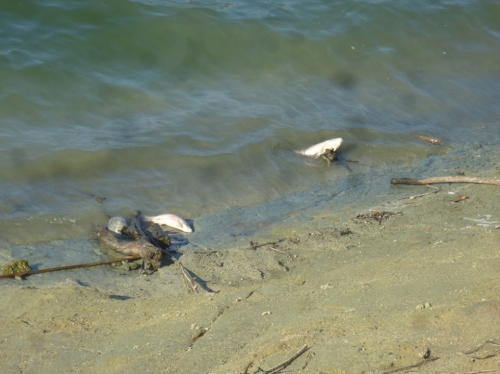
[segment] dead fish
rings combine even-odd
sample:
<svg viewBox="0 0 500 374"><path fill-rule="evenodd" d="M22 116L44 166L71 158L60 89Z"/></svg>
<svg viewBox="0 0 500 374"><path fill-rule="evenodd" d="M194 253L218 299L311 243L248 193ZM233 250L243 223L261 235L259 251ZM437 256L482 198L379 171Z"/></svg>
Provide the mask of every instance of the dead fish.
<svg viewBox="0 0 500 374"><path fill-rule="evenodd" d="M190 227L184 219L173 214L164 214L156 216L144 216L144 220L152 222L161 225L165 225L170 227L175 228L184 232L190 233L194 230Z"/></svg>
<svg viewBox="0 0 500 374"><path fill-rule="evenodd" d="M328 152L329 153L333 153L339 148L343 141L343 138L334 138L312 146L304 150L297 151L297 153L307 156L317 158L323 155Z"/></svg>
<svg viewBox="0 0 500 374"><path fill-rule="evenodd" d="M435 145L440 145L442 144L442 140L437 138L425 136L423 135L416 135L416 137L422 140Z"/></svg>

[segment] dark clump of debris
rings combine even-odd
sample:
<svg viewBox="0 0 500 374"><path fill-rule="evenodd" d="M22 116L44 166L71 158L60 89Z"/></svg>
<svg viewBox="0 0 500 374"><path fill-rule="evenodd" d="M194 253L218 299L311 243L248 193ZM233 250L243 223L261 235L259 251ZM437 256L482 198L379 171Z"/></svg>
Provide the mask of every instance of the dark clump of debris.
<svg viewBox="0 0 500 374"><path fill-rule="evenodd" d="M15 274L20 273L29 272L30 268L27 260L18 260L16 261L2 266L2 274L5 275Z"/></svg>
<svg viewBox="0 0 500 374"><path fill-rule="evenodd" d="M355 233L349 229L351 228L345 228L339 231L340 236L345 236L350 235Z"/></svg>
<svg viewBox="0 0 500 374"><path fill-rule="evenodd" d="M143 261L142 270L143 273L150 274L160 268L163 255L163 251L167 249L170 245L170 238L158 224L153 224L146 227L140 217L140 211L136 216L131 219L129 224L125 219L119 218L123 220L123 225L117 227L108 223L107 227L101 228L97 234L97 238L99 242L109 248L119 253L130 256L141 256ZM117 218L113 217L112 219L116 225Z"/></svg>
<svg viewBox="0 0 500 374"><path fill-rule="evenodd" d="M356 219L360 220L364 220L365 222L369 220L375 220L379 222L379 226L381 224L383 220L386 220L390 218L390 216L394 215L398 216L402 216L403 214L402 212L398 212L378 211L374 211L369 213L358 214L356 215Z"/></svg>

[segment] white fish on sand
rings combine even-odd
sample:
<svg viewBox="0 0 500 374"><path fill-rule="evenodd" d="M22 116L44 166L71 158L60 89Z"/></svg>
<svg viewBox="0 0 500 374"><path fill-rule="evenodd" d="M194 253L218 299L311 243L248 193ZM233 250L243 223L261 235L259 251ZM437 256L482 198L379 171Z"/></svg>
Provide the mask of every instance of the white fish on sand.
<svg viewBox="0 0 500 374"><path fill-rule="evenodd" d="M339 148L343 141L343 138L334 138L312 146L304 150L298 151L296 152L303 155L311 157L317 158L329 151L334 152Z"/></svg>
<svg viewBox="0 0 500 374"><path fill-rule="evenodd" d="M184 232L190 233L194 230L190 227L184 219L173 214L163 214L156 216L144 216L145 220L161 225L165 225L170 227L175 228Z"/></svg>

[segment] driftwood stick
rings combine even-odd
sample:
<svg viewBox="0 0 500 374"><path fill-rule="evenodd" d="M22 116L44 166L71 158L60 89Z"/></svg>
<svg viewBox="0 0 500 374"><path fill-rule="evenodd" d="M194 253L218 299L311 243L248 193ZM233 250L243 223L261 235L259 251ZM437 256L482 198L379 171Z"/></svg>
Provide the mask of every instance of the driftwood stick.
<svg viewBox="0 0 500 374"><path fill-rule="evenodd" d="M414 178L395 178L391 179L391 184L419 185L424 185L438 183L470 183L481 184L500 185L500 180L496 179L484 178L471 177L457 176L445 176L441 177L436 177L420 179Z"/></svg>
<svg viewBox="0 0 500 374"><path fill-rule="evenodd" d="M140 259L140 256L130 256L126 257L118 258L110 260L106 260L95 262L80 264L66 266L50 268L28 271L29 272L17 273L13 274L1 275L0 278L6 278L25 277L31 275L39 274L43 273L60 271L65 270L71 270L80 268L84 268L96 266L118 262Z"/></svg>
<svg viewBox="0 0 500 374"><path fill-rule="evenodd" d="M189 273L184 266L183 266L181 262L177 260L178 261L176 261L180 268L182 273L184 276L187 282L191 288L194 292L198 292L197 286L193 279Z"/></svg>
<svg viewBox="0 0 500 374"><path fill-rule="evenodd" d="M474 349L462 352L462 354L468 355L469 354L477 352L482 348L488 344L499 346L500 346L500 343L498 343L492 340L487 340L476 348Z"/></svg>
<svg viewBox="0 0 500 374"><path fill-rule="evenodd" d="M494 341L490 340L488 340L476 348L465 352L462 352L462 354L469 354L476 353L485 346L489 344L496 346L500 346L500 344ZM490 353L482 357L480 356L471 356L475 359L479 359L480 360L490 358L496 356L500 354L500 350L497 349L497 350Z"/></svg>
<svg viewBox="0 0 500 374"><path fill-rule="evenodd" d="M257 248L268 245L275 245L283 241L284 241L284 239L280 239L277 241L272 241L260 244L258 243L254 243L252 240L250 243L250 247L247 247L247 249L251 249L255 250Z"/></svg>
<svg viewBox="0 0 500 374"><path fill-rule="evenodd" d="M397 372L408 371L406 370L417 368L439 359L439 357L432 357L417 363L417 364L404 367L383 372L383 374L395 373Z"/></svg>
<svg viewBox="0 0 500 374"><path fill-rule="evenodd" d="M282 363L268 370L265 370L261 372L265 374L270 374L275 373L280 370L283 369L289 365L296 359L310 348L306 343L294 356L293 354L293 356Z"/></svg>
<svg viewBox="0 0 500 374"><path fill-rule="evenodd" d="M192 276L190 275L188 270L182 265L181 261L177 259L170 253L166 250L162 249L162 252L168 256L169 256L170 260L171 260L178 265L184 278L189 286L194 292L198 293L198 290L197 285Z"/></svg>
<svg viewBox="0 0 500 374"><path fill-rule="evenodd" d="M250 361L246 366L243 372L243 374L248 374L248 371L251 366L252 366L253 362L254 361Z"/></svg>

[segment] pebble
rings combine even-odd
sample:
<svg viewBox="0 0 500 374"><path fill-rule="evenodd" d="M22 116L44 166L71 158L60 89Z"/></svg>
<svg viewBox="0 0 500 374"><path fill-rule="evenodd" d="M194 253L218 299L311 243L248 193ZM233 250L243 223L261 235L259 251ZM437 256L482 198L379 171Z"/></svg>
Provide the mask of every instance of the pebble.
<svg viewBox="0 0 500 374"><path fill-rule="evenodd" d="M417 305L415 309L419 310L422 309L427 309L433 306L432 305L432 304L427 302L426 303L418 305Z"/></svg>

